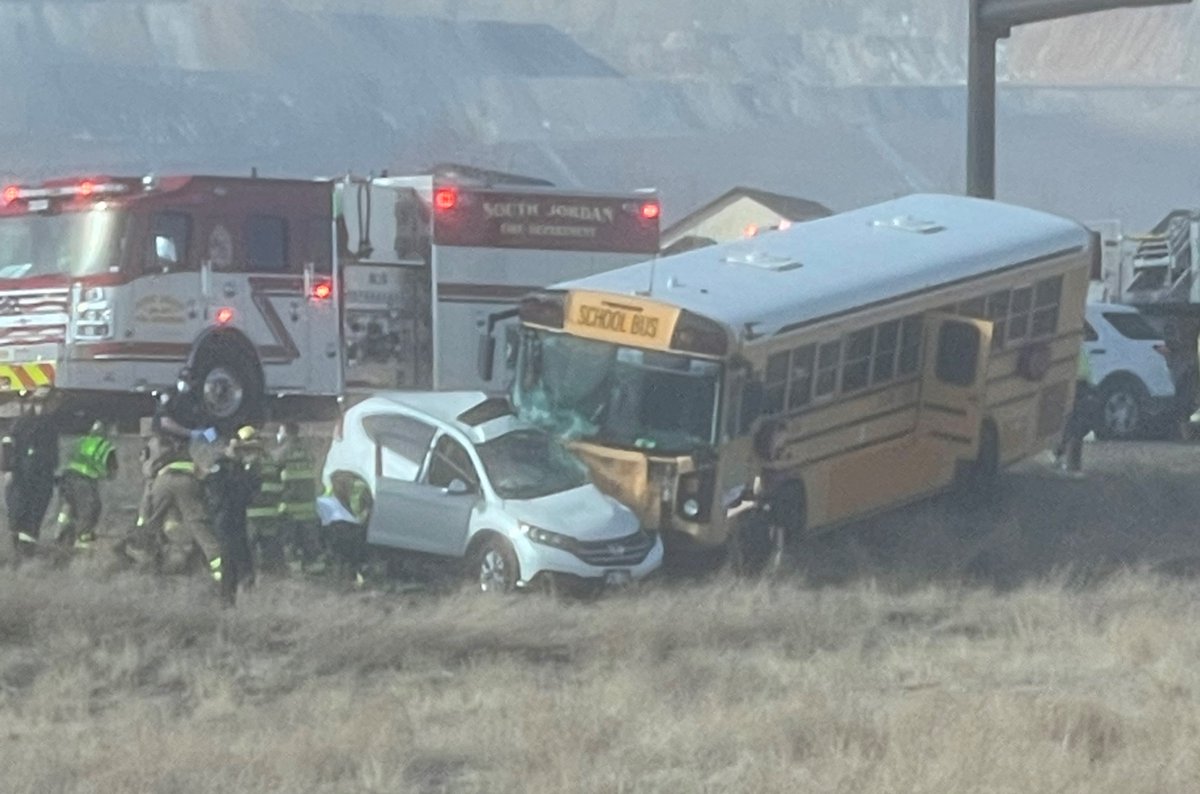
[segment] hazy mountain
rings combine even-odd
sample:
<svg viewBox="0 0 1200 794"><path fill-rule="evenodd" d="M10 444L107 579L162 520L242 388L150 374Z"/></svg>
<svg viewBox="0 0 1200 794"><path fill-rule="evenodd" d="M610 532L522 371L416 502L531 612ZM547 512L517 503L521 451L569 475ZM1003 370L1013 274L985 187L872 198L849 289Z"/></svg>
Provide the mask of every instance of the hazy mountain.
<svg viewBox="0 0 1200 794"><path fill-rule="evenodd" d="M27 179L72 172L213 170L297 175L420 167L445 158L526 171L566 184L601 188L658 185L664 192L668 220L737 183L804 195L841 208L915 190L961 188L966 19L962 0L748 0L739 4L709 0L406 0L402 2L117 0L0 0L0 175ZM1019 30L1002 52L999 196L1079 216L1124 218L1134 226L1147 226L1174 205L1199 203L1200 171L1191 154L1191 132L1200 113L1200 70L1190 52L1200 10L1180 7L1103 14Z"/></svg>

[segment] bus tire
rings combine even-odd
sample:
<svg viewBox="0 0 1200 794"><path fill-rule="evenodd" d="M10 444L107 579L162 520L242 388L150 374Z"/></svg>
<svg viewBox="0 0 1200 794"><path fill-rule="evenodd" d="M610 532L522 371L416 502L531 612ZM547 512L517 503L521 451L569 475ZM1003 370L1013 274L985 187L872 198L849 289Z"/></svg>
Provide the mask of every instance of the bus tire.
<svg viewBox="0 0 1200 794"><path fill-rule="evenodd" d="M244 345L220 345L214 340L198 351L191 369L194 394L201 422L225 433L233 432L242 425L255 423L261 419L264 396L263 378L254 351L242 349Z"/></svg>

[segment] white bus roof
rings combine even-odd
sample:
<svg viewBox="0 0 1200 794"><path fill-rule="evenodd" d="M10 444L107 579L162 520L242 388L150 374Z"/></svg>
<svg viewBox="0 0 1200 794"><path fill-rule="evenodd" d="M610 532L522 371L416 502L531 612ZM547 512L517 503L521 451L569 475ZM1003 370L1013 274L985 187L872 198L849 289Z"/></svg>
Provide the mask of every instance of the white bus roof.
<svg viewBox="0 0 1200 794"><path fill-rule="evenodd" d="M1090 246L1089 230L1077 223L1051 214L986 200L954 196L917 194L729 243L715 245L555 285L555 289L577 289L643 295L726 324L739 334L748 326L757 335L769 335L838 314Z"/></svg>

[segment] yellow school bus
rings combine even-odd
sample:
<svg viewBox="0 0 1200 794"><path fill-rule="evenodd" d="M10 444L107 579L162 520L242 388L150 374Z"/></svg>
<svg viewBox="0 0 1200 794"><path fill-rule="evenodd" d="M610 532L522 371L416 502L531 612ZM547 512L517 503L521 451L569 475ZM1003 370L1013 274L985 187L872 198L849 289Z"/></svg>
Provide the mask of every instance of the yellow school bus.
<svg viewBox="0 0 1200 794"><path fill-rule="evenodd" d="M1001 467L1042 450L1058 435L1072 404L1089 268L1095 252L1088 230L1073 221L1019 207L964 197L915 195L739 241L696 250L557 285L523 301L511 399L520 415L568 437L601 488L635 509L646 527L663 532L670 552L726 547L746 566L778 565L802 535L958 486L982 491Z"/></svg>

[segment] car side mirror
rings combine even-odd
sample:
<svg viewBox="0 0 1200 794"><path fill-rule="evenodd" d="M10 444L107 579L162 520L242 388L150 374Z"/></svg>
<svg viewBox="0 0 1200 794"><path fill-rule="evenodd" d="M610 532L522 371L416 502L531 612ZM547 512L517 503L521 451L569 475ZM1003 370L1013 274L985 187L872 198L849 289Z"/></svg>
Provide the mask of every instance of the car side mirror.
<svg viewBox="0 0 1200 794"><path fill-rule="evenodd" d="M460 479L455 478L448 484L444 490L444 494L454 496L471 494L472 490L466 482Z"/></svg>

